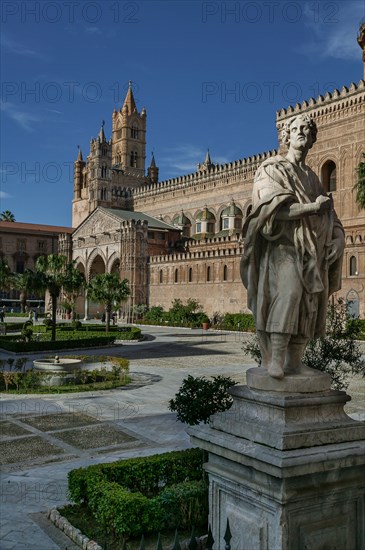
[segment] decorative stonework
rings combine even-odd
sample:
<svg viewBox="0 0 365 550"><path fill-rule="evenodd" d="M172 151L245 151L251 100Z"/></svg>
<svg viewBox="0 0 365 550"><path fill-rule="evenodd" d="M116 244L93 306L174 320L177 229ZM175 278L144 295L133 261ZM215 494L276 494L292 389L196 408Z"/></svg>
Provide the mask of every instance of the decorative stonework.
<svg viewBox="0 0 365 550"><path fill-rule="evenodd" d="M290 550L332 548L361 549L365 542L365 528L363 470L365 463L365 423L351 420L343 411L343 405L349 398L344 392L332 391L319 392L308 395L255 391L243 386L235 386L231 391L234 401L230 410L213 416L210 425L201 425L187 429L193 443L209 452L209 458L205 466L209 479L209 518L215 540L222 540L228 517L232 535L232 548L246 548Z"/></svg>

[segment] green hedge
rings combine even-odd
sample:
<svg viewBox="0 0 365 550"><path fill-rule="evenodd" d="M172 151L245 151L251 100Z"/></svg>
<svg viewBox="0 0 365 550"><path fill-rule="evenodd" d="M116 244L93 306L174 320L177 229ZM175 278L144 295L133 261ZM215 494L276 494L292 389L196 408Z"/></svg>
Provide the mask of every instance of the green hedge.
<svg viewBox="0 0 365 550"><path fill-rule="evenodd" d="M145 533L149 533L171 529L182 529L194 527L206 526L208 514L208 486L205 480L185 482L166 488L157 496L150 499L139 492L132 492L116 483L102 480L94 483L91 490L89 507L95 518L109 534L127 536L139 536Z"/></svg>
<svg viewBox="0 0 365 550"><path fill-rule="evenodd" d="M6 323L2 323L6 326L6 331L7 333L11 332L18 331L20 332L23 326L23 323L13 322L4 322Z"/></svg>
<svg viewBox="0 0 365 550"><path fill-rule="evenodd" d="M226 313L223 318L221 325L222 328L226 330L237 330L247 332L255 332L255 327L253 315L240 313L236 314Z"/></svg>
<svg viewBox="0 0 365 550"><path fill-rule="evenodd" d="M20 342L14 341L14 337L10 336L0 336L0 348L4 349L8 351L16 352L47 351L77 348L95 347L96 346L105 347L115 342L116 338L115 334L111 335L89 334L88 337L68 332L70 333L64 333L62 340L56 340L55 342L47 341L42 341Z"/></svg>
<svg viewBox="0 0 365 550"><path fill-rule="evenodd" d="M118 461L112 463L93 465L86 468L80 468L70 471L68 475L68 486L70 499L79 504L88 502L88 490L96 478L118 483L126 487L132 492L141 492L149 497L157 494L163 486L169 486L187 480L200 480L203 475L203 452L199 449L191 449L184 451L175 451L147 457L141 457Z"/></svg>
<svg viewBox="0 0 365 550"><path fill-rule="evenodd" d="M29 313L14 313L16 312L11 313L10 311L6 311L5 316L5 320L7 316L8 317L11 317L29 319ZM38 313L38 318L44 318L46 314L42 313Z"/></svg>
<svg viewBox="0 0 365 550"><path fill-rule="evenodd" d="M199 449L191 449L184 451L178 451L145 457L134 458L109 464L101 464L73 470L68 474L69 495L74 501L88 506L97 521L110 533L127 536L131 535L136 536L145 533L166 529L205 525L208 514L208 490L203 468L203 452Z"/></svg>
<svg viewBox="0 0 365 550"><path fill-rule="evenodd" d="M106 334L105 325L100 325L90 324L84 325L77 329L73 328L71 323L67 323L63 324L56 324L56 333L62 334L63 339L63 333L68 332L81 335L77 337L82 338L89 334ZM129 326L122 327L114 326L110 326L109 333L113 333L114 336L119 339L132 340L141 338L141 328ZM30 327L34 333L49 334L51 333L51 328L44 325L34 325ZM18 330L21 330L21 325L18 325Z"/></svg>

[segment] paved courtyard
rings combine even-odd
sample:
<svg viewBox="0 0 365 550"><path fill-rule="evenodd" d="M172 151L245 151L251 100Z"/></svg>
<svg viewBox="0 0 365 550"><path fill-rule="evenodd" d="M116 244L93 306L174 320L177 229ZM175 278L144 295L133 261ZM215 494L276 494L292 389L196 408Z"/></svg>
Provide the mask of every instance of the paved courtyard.
<svg viewBox="0 0 365 550"><path fill-rule="evenodd" d="M244 334L208 332L182 329L145 327L146 341L105 348L103 353L121 356L130 360L130 370L134 376L134 383L125 389L50 396L18 396L2 394L0 426L1 442L1 513L0 517L1 535L0 549L31 550L71 550L76 547L55 528L46 523L41 513L51 507L67 503L67 474L71 469L96 463L190 447L184 427L168 409L168 402L175 394L187 374L209 376L221 374L230 376L240 383L245 383L245 371L255 363L241 351ZM351 382L348 392L354 398L346 407L346 411L357 419L365 419L365 380L357 376ZM33 359L48 354L29 355L29 362ZM92 354L101 352L90 350L82 353ZM0 359L7 355L0 352Z"/></svg>

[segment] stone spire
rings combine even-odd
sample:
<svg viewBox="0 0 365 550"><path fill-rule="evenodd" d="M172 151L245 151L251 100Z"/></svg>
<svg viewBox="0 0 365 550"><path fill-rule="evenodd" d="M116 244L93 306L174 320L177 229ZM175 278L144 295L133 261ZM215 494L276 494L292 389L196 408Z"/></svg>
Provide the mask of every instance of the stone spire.
<svg viewBox="0 0 365 550"><path fill-rule="evenodd" d="M152 184L153 183L158 183L159 169L156 165L154 154L152 151L152 156L151 163L148 169L148 177Z"/></svg>
<svg viewBox="0 0 365 550"><path fill-rule="evenodd" d="M213 164L211 160L209 148L208 147L205 159L203 163L204 164L198 164L198 171L201 172L205 172L210 170L213 166Z"/></svg>
<svg viewBox="0 0 365 550"><path fill-rule="evenodd" d="M77 161L83 161L82 151L79 145L78 146L78 152Z"/></svg>
<svg viewBox="0 0 365 550"><path fill-rule="evenodd" d="M132 89L132 81L129 81L129 85L128 89L123 106L124 111L126 106L128 109L128 114L131 115L135 110L137 113L137 109Z"/></svg>
<svg viewBox="0 0 365 550"><path fill-rule="evenodd" d="M101 126L98 136L100 143L102 143L106 141L105 133L104 132L104 128L105 122L103 119Z"/></svg>
<svg viewBox="0 0 365 550"><path fill-rule="evenodd" d="M208 166L212 164L210 154L209 148L208 147L204 163L205 164Z"/></svg>

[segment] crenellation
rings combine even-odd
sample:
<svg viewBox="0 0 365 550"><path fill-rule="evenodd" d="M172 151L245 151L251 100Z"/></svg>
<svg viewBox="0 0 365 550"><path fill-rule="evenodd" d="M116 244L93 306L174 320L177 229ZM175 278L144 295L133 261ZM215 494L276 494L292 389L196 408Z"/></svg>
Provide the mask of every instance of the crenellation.
<svg viewBox="0 0 365 550"><path fill-rule="evenodd" d="M328 92L324 95L319 95L316 99L312 97L308 101L303 101L300 106L298 102L294 108L290 105L287 109L283 108L276 113L276 117L277 121L281 120L294 113L311 108L324 103L331 103L328 108L331 110L342 109L346 108L349 104L349 100L348 96L356 93L364 89L365 85L365 80L360 80L357 86L353 81L349 87L343 86L340 91L336 88L332 93ZM340 98L347 98L348 99L340 104L342 105L334 105L332 101ZM351 98L350 102L357 102L359 98ZM360 101L364 99L361 97Z"/></svg>

